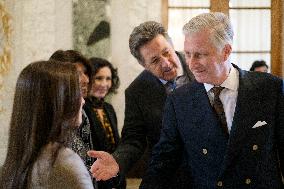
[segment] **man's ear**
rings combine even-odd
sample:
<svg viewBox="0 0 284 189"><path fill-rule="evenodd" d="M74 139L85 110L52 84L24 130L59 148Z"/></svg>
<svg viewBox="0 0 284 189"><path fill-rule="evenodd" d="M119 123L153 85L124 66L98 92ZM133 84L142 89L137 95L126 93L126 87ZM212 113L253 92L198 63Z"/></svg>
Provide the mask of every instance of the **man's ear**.
<svg viewBox="0 0 284 189"><path fill-rule="evenodd" d="M232 48L230 44L226 44L223 49L222 51L223 57L223 61L227 61L232 51Z"/></svg>

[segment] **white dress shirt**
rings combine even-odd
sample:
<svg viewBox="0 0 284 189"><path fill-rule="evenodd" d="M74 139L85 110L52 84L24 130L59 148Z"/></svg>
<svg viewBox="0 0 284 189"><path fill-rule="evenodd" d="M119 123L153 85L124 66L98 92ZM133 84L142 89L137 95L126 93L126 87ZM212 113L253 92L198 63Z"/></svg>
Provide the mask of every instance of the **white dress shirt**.
<svg viewBox="0 0 284 189"><path fill-rule="evenodd" d="M239 74L238 70L231 65L230 71L228 76L227 78L220 86L225 88L221 91L220 95L220 99L223 105L224 110L225 114L229 133L230 132L232 125L235 110L238 93L239 83ZM214 99L214 95L212 91L210 90L215 86L210 84L204 83L205 88L211 104L212 106Z"/></svg>

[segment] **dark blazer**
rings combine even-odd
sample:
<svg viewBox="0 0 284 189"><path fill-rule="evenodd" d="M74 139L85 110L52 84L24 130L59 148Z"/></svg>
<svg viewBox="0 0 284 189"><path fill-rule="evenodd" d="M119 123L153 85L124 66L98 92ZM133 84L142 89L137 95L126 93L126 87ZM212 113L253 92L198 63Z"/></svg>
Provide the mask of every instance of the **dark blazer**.
<svg viewBox="0 0 284 189"><path fill-rule="evenodd" d="M113 153L114 149L111 149L109 142L107 139L105 131L101 123L97 117L95 112L93 110L92 104L89 98L88 97L85 101L84 109L89 119L91 127L91 133L93 146L94 150L101 151L105 151L111 153ZM113 133L115 142L115 146L116 148L120 140L117 126L117 119L115 111L112 105L104 101L103 105L103 109L104 109L111 126ZM107 181L99 181L98 184L98 189L110 189L117 184L114 183L118 182L114 180L111 180ZM117 188L124 189L125 187L125 182L124 177L122 177L122 181L119 186L115 187Z"/></svg>
<svg viewBox="0 0 284 189"><path fill-rule="evenodd" d="M240 74L239 79L239 85L237 101L230 136L228 142L222 131L216 116L210 104L204 85L195 81L176 90L174 94L170 95L166 103L162 133L159 142L154 148L151 162L146 176L142 182L140 188L150 189L155 188L170 188L169 185L172 175L182 158L186 159L187 163L187 169L190 173L191 187L197 189L213 189L219 186L228 189L241 189L245 188L262 189L278 189L283 188L283 184L281 180L281 170L284 174L284 85L282 80L269 74L242 71L238 69ZM259 121L265 121L267 124L261 127L255 128L251 128Z"/></svg>
<svg viewBox="0 0 284 189"><path fill-rule="evenodd" d="M116 150L113 154L115 158L120 166L120 172L125 175L141 157L145 151L147 144L149 149L146 153L146 165L148 157L151 153L152 148L159 140L162 121L163 110L167 95L165 88L158 78L148 71L144 70L129 86L125 91L125 113L124 126L122 132L121 142ZM179 53L177 53L181 61L184 72L187 76L189 81L194 80L192 75L185 63L183 55Z"/></svg>
<svg viewBox="0 0 284 189"><path fill-rule="evenodd" d="M94 149L100 151L106 151L110 153L114 152L113 151L109 151L109 146L104 129L100 121L97 117L95 112L93 110L92 104L89 98L88 97L85 101L84 109L89 119L91 126L92 141L93 143ZM103 103L103 108L110 122L111 127L113 132L116 146L118 145L119 141L119 135L117 125L117 119L115 111L112 105L106 102Z"/></svg>

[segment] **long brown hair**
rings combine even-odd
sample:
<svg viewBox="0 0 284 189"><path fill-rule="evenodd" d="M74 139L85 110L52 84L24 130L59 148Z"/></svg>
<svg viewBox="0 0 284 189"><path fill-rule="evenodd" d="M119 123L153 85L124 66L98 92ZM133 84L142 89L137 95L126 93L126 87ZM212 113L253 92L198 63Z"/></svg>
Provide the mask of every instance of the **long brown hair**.
<svg viewBox="0 0 284 189"><path fill-rule="evenodd" d="M29 64L20 74L17 81L14 99L13 109L11 118L7 156L2 171L2 182L0 186L3 188L25 188L27 184L27 178L31 169L43 146L51 142L59 142L58 151L61 146L67 145L68 139L68 134L72 127L76 124L81 102L81 98L78 75L74 65L66 63L61 63L54 61L42 61ZM54 161L58 153L55 153L53 157Z"/></svg>

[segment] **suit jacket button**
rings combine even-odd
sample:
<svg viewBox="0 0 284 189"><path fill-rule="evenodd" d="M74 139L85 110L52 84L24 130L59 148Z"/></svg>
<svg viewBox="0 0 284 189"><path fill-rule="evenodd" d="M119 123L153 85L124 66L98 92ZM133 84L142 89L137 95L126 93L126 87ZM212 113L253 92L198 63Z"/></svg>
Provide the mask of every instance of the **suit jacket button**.
<svg viewBox="0 0 284 189"><path fill-rule="evenodd" d="M205 149L202 149L202 153L205 155L208 153L207 149L203 148Z"/></svg>
<svg viewBox="0 0 284 189"><path fill-rule="evenodd" d="M222 181L218 181L217 184L218 187L222 187L223 186L223 182Z"/></svg>
<svg viewBox="0 0 284 189"><path fill-rule="evenodd" d="M256 144L252 146L253 151L259 150L258 149L258 144L257 146Z"/></svg>
<svg viewBox="0 0 284 189"><path fill-rule="evenodd" d="M247 178L245 181L245 183L249 185L251 183L251 179Z"/></svg>

